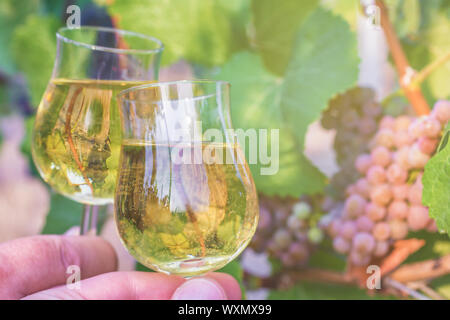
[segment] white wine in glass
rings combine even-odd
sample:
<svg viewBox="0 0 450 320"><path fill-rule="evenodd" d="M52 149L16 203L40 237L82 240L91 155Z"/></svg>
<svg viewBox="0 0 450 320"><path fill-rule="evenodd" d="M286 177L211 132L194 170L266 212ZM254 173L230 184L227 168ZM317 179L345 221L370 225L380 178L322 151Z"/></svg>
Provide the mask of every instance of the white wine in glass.
<svg viewBox="0 0 450 320"><path fill-rule="evenodd" d="M57 53L52 76L38 108L33 131L32 146L32 153L35 164L43 179L56 191L71 199L86 205L101 205L113 203L121 138L121 133L116 95L122 90L137 85L156 81L159 69L159 62L163 47L160 41L154 38L137 33L111 28L85 26L77 29L62 28L57 33ZM85 210L81 232L86 233L86 223L89 210Z"/></svg>
<svg viewBox="0 0 450 320"><path fill-rule="evenodd" d="M115 200L116 221L121 238L128 251L142 264L157 271L188 277L219 269L237 256L245 248L255 232L258 219L258 201L254 183L243 153L238 144L227 130L231 128L228 103L228 85L222 82L206 81L181 81L169 83L160 83L132 88L120 94L121 115L124 138L122 142ZM220 142L203 140L206 130L214 130L223 137ZM176 135L187 131L197 131L197 135Z"/></svg>

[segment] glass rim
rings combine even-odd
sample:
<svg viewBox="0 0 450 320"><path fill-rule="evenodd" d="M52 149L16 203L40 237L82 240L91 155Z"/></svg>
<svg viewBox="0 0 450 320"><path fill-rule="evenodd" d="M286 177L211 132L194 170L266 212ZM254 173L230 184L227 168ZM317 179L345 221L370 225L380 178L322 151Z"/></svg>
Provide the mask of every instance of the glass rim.
<svg viewBox="0 0 450 320"><path fill-rule="evenodd" d="M196 84L214 84L222 86L230 87L230 83L228 81L220 80L198 79L193 80L179 80L156 82L134 86L127 89L121 91L116 95L117 99L125 101L138 101L140 100L126 98L125 96L130 92L139 91L143 89L161 87L166 87L171 85L187 83ZM190 99L195 99L207 96L212 96L211 94L209 95L206 94L202 96L189 98ZM188 99L186 98L182 98L177 100Z"/></svg>
<svg viewBox="0 0 450 320"><path fill-rule="evenodd" d="M57 39L64 41L66 43L70 43L79 46L87 48L94 51L99 51L112 53L133 54L133 53L140 54L150 54L159 53L164 50L164 46L161 40L157 39L157 38L140 33L135 32L126 30L108 27L92 26L83 26L76 28L62 27L57 30L56 35ZM145 39L152 42L156 43L159 47L152 49L126 49L95 45L75 40L62 34L66 31L81 30L83 29L86 30L94 30L106 32L117 33L123 35L127 35Z"/></svg>

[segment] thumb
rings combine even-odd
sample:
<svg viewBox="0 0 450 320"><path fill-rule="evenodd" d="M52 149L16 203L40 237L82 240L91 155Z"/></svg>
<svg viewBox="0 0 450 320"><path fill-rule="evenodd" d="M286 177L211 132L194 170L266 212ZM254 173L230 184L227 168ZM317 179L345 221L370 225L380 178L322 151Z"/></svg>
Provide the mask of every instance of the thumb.
<svg viewBox="0 0 450 320"><path fill-rule="evenodd" d="M223 287L215 280L210 278L204 277L199 278L194 278L189 280L185 282L179 287L176 290L172 296L172 300L225 300L228 298L226 293Z"/></svg>

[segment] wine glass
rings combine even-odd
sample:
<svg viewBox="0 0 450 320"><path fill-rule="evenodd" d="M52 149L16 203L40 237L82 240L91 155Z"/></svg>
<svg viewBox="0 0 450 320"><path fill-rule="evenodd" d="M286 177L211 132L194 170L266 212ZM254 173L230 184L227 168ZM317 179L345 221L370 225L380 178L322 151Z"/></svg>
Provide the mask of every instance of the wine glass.
<svg viewBox="0 0 450 320"><path fill-rule="evenodd" d="M90 206L95 205L91 219L91 227L96 228L96 210L98 206L113 203L115 183L119 158L121 134L116 94L122 90L140 84L149 83L157 79L160 59L163 48L162 43L157 39L141 34L112 28L84 26L76 29L62 28L57 33L57 52L52 76L38 108L33 130L32 153L35 164L43 179L57 192L75 201L85 204L85 209L81 225L81 235L88 230Z"/></svg>
<svg viewBox="0 0 450 320"><path fill-rule="evenodd" d="M229 83L200 80L164 82L135 87L122 91L118 96L123 137L120 155L120 161L115 198L115 217L120 237L127 250L142 264L157 271L189 277L218 269L234 259L246 246L255 232L259 214L257 194L250 171L232 128L229 105Z"/></svg>

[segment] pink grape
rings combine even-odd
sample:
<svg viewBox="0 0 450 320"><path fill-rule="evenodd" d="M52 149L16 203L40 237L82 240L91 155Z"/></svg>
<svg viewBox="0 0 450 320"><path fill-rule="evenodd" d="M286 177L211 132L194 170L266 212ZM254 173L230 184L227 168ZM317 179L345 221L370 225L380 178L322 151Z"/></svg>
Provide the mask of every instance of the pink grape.
<svg viewBox="0 0 450 320"><path fill-rule="evenodd" d="M362 154L358 156L355 161L355 166L358 171L362 174L365 174L372 164L372 160L370 155L368 154Z"/></svg>
<svg viewBox="0 0 450 320"><path fill-rule="evenodd" d="M398 164L398 165L406 170L407 170L410 168L409 159L409 153L410 147L406 146L405 146L395 151L393 157L394 162Z"/></svg>
<svg viewBox="0 0 450 320"><path fill-rule="evenodd" d="M334 248L338 253L345 254L350 250L350 242L341 237L337 237L333 239L333 246Z"/></svg>
<svg viewBox="0 0 450 320"><path fill-rule="evenodd" d="M411 123L411 119L409 116L405 115L402 115L395 118L394 123L394 128L397 133L400 131L407 131Z"/></svg>
<svg viewBox="0 0 450 320"><path fill-rule="evenodd" d="M416 120L412 121L408 129L408 132L412 139L416 139L423 135L422 119L414 119Z"/></svg>
<svg viewBox="0 0 450 320"><path fill-rule="evenodd" d="M363 255L357 252L352 250L350 254L350 259L353 265L354 264L356 266L365 266L369 264L370 260L370 254Z"/></svg>
<svg viewBox="0 0 450 320"><path fill-rule="evenodd" d="M421 124L422 126L422 131L425 136L431 138L436 138L440 135L441 131L441 123L437 120L430 117L424 119Z"/></svg>
<svg viewBox="0 0 450 320"><path fill-rule="evenodd" d="M357 231L356 224L354 221L345 221L342 226L341 230L340 231L340 236L342 236L344 238L349 240L353 238Z"/></svg>
<svg viewBox="0 0 450 320"><path fill-rule="evenodd" d="M288 217L287 222L287 227L292 231L296 231L301 230L301 229L306 227L307 225L304 220L303 220L299 218L293 214L292 214Z"/></svg>
<svg viewBox="0 0 450 320"><path fill-rule="evenodd" d="M392 190L393 196L395 200L402 200L407 199L409 190L409 185L407 184L399 184L401 185L396 185L392 186Z"/></svg>
<svg viewBox="0 0 450 320"><path fill-rule="evenodd" d="M269 211L266 207L260 206L260 211L259 220L257 228L259 230L268 228L271 224L272 223L272 219L271 215Z"/></svg>
<svg viewBox="0 0 450 320"><path fill-rule="evenodd" d="M407 170L405 170L399 165L395 163L389 166L386 172L386 175L389 182L393 184L400 184L405 183L408 177L408 173Z"/></svg>
<svg viewBox="0 0 450 320"><path fill-rule="evenodd" d="M391 238L395 240L398 240L403 239L407 236L408 232L408 226L407 222L401 219L394 219L390 221L389 220L389 224L391 233Z"/></svg>
<svg viewBox="0 0 450 320"><path fill-rule="evenodd" d="M444 100L438 100L435 104L432 111L431 115L436 119L443 125L445 125L449 120L450 122L450 101Z"/></svg>
<svg viewBox="0 0 450 320"><path fill-rule="evenodd" d="M353 194L347 198L344 209L347 217L350 218L355 218L363 214L364 214L364 210L366 205L366 200L361 196L357 194Z"/></svg>
<svg viewBox="0 0 450 320"><path fill-rule="evenodd" d="M358 194L367 199L369 198L370 190L370 186L367 180L368 179L361 178L354 184L355 188L355 190Z"/></svg>
<svg viewBox="0 0 450 320"><path fill-rule="evenodd" d="M389 239L390 233L390 227L388 223L384 222L380 222L376 223L372 231L372 233L377 241L384 241L388 239Z"/></svg>
<svg viewBox="0 0 450 320"><path fill-rule="evenodd" d="M427 208L420 205L413 205L415 206L411 206L409 212L407 222L408 220L408 225L411 230L416 231L423 229L427 226L430 221Z"/></svg>
<svg viewBox="0 0 450 320"><path fill-rule="evenodd" d="M370 254L373 250L375 247L375 241L374 237L370 234L366 232L358 232L354 237L352 242L354 250L361 254Z"/></svg>
<svg viewBox="0 0 450 320"><path fill-rule="evenodd" d="M435 220L431 220L426 228L427 231L432 232L437 232L439 231Z"/></svg>
<svg viewBox="0 0 450 320"><path fill-rule="evenodd" d="M328 229L328 233L329 233L331 237L336 237L340 234L342 227L343 223L338 219L331 221L329 228Z"/></svg>
<svg viewBox="0 0 450 320"><path fill-rule="evenodd" d="M283 229L278 229L274 235L274 240L275 244L279 249L283 249L287 248L292 240L291 234L287 230Z"/></svg>
<svg viewBox="0 0 450 320"><path fill-rule="evenodd" d="M371 220L375 222L381 220L385 217L386 213L386 209L384 206L380 206L374 203L368 203L365 210L366 214Z"/></svg>
<svg viewBox="0 0 450 320"><path fill-rule="evenodd" d="M376 257L383 257L388 253L390 246L388 241L377 241L374 248L373 255Z"/></svg>
<svg viewBox="0 0 450 320"><path fill-rule="evenodd" d="M281 255L281 259L282 264L288 267L293 267L296 263L295 259L288 253L286 252Z"/></svg>
<svg viewBox="0 0 450 320"><path fill-rule="evenodd" d="M382 166L378 165L373 165L375 166L370 167L368 171L367 172L367 180L370 184L375 185L384 183L386 180L386 174L385 170Z"/></svg>
<svg viewBox="0 0 450 320"><path fill-rule="evenodd" d="M390 163L392 159L391 152L386 147L382 146L378 146L372 150L371 155L373 163L380 166L385 167Z"/></svg>
<svg viewBox="0 0 450 320"><path fill-rule="evenodd" d="M356 189L355 185L352 184L348 186L347 187L345 191L346 196L348 197L352 195L357 193L356 190Z"/></svg>
<svg viewBox="0 0 450 320"><path fill-rule="evenodd" d="M356 221L357 229L360 231L370 232L373 229L374 223L370 218L364 215L359 217L358 218Z"/></svg>
<svg viewBox="0 0 450 320"><path fill-rule="evenodd" d="M408 157L408 161L409 165L413 168L422 169L431 157L429 155L422 152L419 148L417 144L414 144L409 150Z"/></svg>
<svg viewBox="0 0 450 320"><path fill-rule="evenodd" d="M377 122L371 117L365 116L360 119L358 123L358 129L361 134L366 135L370 134L376 130L377 126Z"/></svg>
<svg viewBox="0 0 450 320"><path fill-rule="evenodd" d="M408 201L412 204L420 205L422 202L422 188L421 184L417 183L415 183L409 187L408 196Z"/></svg>
<svg viewBox="0 0 450 320"><path fill-rule="evenodd" d="M303 243L296 242L291 244L288 251L291 256L294 260L299 262L302 263L307 261L309 256L309 251L307 246Z"/></svg>
<svg viewBox="0 0 450 320"><path fill-rule="evenodd" d="M394 129L395 127L395 119L391 116L387 115L382 118L379 124L379 127L382 129Z"/></svg>
<svg viewBox="0 0 450 320"><path fill-rule="evenodd" d="M410 145L413 140L407 131L401 131L396 133L394 139L395 147L397 148L401 148L401 147Z"/></svg>
<svg viewBox="0 0 450 320"><path fill-rule="evenodd" d="M383 206L385 206L391 201L392 197L392 192L390 186L387 184L383 184L381 185L377 185L373 187L370 193L370 197L371 201L378 205Z"/></svg>
<svg viewBox="0 0 450 320"><path fill-rule="evenodd" d="M388 208L388 215L389 219L403 219L407 217L409 208L408 204L405 201L397 200L391 203Z"/></svg>
<svg viewBox="0 0 450 320"><path fill-rule="evenodd" d="M388 129L382 129L376 134L374 142L378 146L382 146L388 148L392 148L394 145L394 134L392 130Z"/></svg>
<svg viewBox="0 0 450 320"><path fill-rule="evenodd" d="M433 139L425 137L420 137L417 142L417 145L419 149L422 153L429 154L435 153L434 152L439 142L439 140L437 139Z"/></svg>

